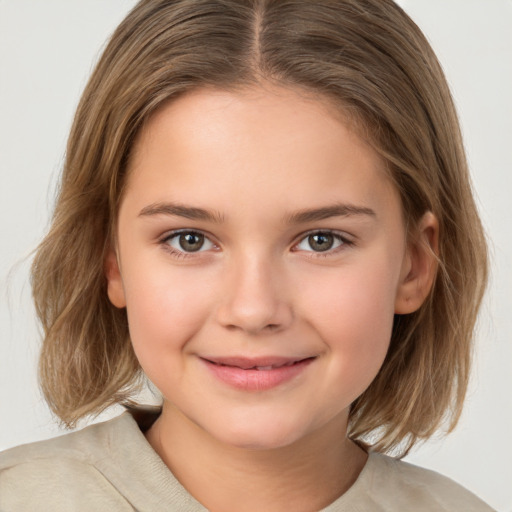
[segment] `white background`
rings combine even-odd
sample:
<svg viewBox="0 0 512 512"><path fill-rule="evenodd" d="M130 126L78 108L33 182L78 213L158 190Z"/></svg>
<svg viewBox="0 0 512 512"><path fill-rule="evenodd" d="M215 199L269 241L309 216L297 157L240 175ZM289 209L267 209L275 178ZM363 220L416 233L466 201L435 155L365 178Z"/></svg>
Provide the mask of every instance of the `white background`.
<svg viewBox="0 0 512 512"><path fill-rule="evenodd" d="M0 0L0 404L0 449L60 433L40 397L36 380L38 333L30 298L27 257L40 239L47 225L53 199L55 182L61 166L67 134L80 93L105 40L133 4L134 0ZM481 213L492 244L492 280L480 320L474 375L465 411L458 429L445 440L432 440L415 450L408 460L444 473L472 490L501 512L512 512L512 220L510 196L512 191L512 0L400 0L401 4L427 35L443 64L458 106Z"/></svg>

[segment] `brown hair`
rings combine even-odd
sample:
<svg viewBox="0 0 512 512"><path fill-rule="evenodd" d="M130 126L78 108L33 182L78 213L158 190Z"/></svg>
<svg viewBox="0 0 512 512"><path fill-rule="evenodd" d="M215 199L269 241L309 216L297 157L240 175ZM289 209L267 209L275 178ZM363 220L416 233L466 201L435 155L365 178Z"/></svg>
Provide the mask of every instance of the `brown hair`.
<svg viewBox="0 0 512 512"><path fill-rule="evenodd" d="M107 299L104 261L113 235L131 147L144 121L166 102L191 89L206 86L230 89L266 82L303 89L335 102L356 124L387 163L391 176L399 190L407 223L412 227L426 211L432 211L440 222L439 269L430 297L416 313L395 317L390 349L381 370L367 390L351 406L348 434L355 440L371 439L375 450L388 451L399 446L404 454L419 439L429 438L447 417L450 430L458 420L467 386L474 325L488 274L485 239L474 202L456 112L441 68L422 32L392 0L143 0L131 11L112 36L82 96L68 142L66 159L51 229L39 247L32 269L33 295L44 333L40 367L40 382L49 406L70 427L81 417L99 412L114 403L127 403L142 374L131 346L125 311L114 308Z"/></svg>

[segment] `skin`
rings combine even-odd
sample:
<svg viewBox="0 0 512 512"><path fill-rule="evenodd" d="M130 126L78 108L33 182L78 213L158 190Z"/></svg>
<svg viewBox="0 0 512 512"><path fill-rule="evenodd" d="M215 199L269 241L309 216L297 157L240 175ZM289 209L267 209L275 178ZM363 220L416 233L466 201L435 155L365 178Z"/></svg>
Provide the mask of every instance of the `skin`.
<svg viewBox="0 0 512 512"><path fill-rule="evenodd" d="M435 247L438 225L432 214L424 215L414 241L406 239L400 200L377 154L333 112L327 103L294 90L268 86L233 92L205 89L196 90L166 105L150 119L136 141L118 221L117 245L106 260L109 299L116 307L127 308L132 343L143 370L164 395L163 413L146 435L149 442L190 493L211 511L312 511L326 506L353 485L368 456L345 436L349 406L369 385L380 369L389 345L394 313L409 313L420 307L432 284L435 265L426 246ZM297 376L269 390L240 390L218 380L201 359L227 356L314 358ZM290 222L293 213L334 205L349 205L355 212ZM189 230L205 235L204 245L196 252L185 252L173 230ZM217 219L190 219L163 203L215 211ZM321 231L333 248L323 251L312 245L311 231Z"/></svg>

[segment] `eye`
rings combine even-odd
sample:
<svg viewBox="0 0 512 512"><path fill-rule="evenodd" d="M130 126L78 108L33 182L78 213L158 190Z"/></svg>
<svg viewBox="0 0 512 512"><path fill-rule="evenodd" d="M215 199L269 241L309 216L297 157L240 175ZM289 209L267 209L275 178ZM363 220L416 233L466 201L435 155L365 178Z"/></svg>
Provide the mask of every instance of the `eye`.
<svg viewBox="0 0 512 512"><path fill-rule="evenodd" d="M192 253L212 249L214 245L204 234L194 231L181 231L172 233L161 241L174 252L187 253Z"/></svg>
<svg viewBox="0 0 512 512"><path fill-rule="evenodd" d="M340 235L329 231L318 231L309 234L305 237L296 245L296 249L311 252L316 252L320 253L335 250L344 245L349 245L352 243Z"/></svg>

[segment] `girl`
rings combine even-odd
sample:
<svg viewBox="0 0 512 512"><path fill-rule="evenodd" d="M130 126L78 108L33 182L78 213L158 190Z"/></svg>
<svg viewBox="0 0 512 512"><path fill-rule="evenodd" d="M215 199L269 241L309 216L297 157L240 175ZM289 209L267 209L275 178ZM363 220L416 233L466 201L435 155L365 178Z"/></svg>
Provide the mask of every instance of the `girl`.
<svg viewBox="0 0 512 512"><path fill-rule="evenodd" d="M406 454L417 441L431 436L447 416L453 429L460 413L467 384L473 326L486 282L486 248L471 192L456 115L441 69L423 35L399 7L387 0L266 1L262 0L142 0L114 33L82 97L71 133L53 223L33 262L33 293L45 334L40 365L41 384L50 407L68 427L119 402L129 410L118 418L57 439L9 450L0 457L0 510L158 510L199 511L492 510L474 495L442 476L401 462L383 453ZM152 410L138 406L132 398L145 375L162 393L162 406Z"/></svg>

